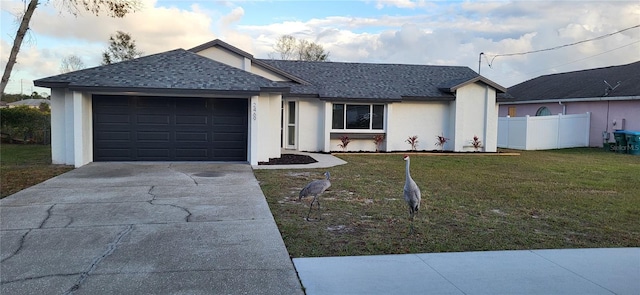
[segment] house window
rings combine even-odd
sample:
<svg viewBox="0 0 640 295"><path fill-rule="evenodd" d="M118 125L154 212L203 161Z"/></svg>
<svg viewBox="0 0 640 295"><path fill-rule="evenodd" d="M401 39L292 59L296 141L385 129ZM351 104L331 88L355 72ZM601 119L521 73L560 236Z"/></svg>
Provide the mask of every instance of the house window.
<svg viewBox="0 0 640 295"><path fill-rule="evenodd" d="M547 116L551 115L551 114L550 110L546 107L541 107L537 110L536 115L537 116Z"/></svg>
<svg viewBox="0 0 640 295"><path fill-rule="evenodd" d="M384 117L384 105L378 105L360 104L356 105L346 104L333 104L332 129L345 129L366 130L368 129L379 130L383 129Z"/></svg>

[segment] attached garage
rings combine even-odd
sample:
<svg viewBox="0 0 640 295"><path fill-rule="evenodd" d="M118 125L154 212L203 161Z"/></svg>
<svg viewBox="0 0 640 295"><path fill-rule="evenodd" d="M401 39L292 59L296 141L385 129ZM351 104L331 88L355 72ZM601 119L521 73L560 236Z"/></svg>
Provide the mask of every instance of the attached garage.
<svg viewBox="0 0 640 295"><path fill-rule="evenodd" d="M248 117L248 100L239 98L213 98L177 97L99 95L93 95L93 161L247 161Z"/></svg>

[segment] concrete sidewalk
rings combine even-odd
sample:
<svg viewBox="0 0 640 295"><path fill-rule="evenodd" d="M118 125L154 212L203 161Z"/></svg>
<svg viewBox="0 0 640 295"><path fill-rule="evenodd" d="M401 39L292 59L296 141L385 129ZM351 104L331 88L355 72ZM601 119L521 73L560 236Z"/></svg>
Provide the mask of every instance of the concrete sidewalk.
<svg viewBox="0 0 640 295"><path fill-rule="evenodd" d="M293 260L307 295L332 294L574 294L622 294L635 295L640 294L640 248L614 248L610 249L589 249L502 251L364 256L351 257L297 258Z"/></svg>
<svg viewBox="0 0 640 295"><path fill-rule="evenodd" d="M249 164L194 163L91 163L0 200L0 258L0 294L25 294L303 294L297 275L262 192Z"/></svg>

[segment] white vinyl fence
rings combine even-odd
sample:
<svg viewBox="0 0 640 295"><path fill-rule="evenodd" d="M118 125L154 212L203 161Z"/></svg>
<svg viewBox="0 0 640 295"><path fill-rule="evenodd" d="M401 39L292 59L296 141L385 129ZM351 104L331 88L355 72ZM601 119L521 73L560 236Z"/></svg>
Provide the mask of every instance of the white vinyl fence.
<svg viewBox="0 0 640 295"><path fill-rule="evenodd" d="M502 117L498 118L498 147L525 150L537 150L554 149L576 147L589 147L590 112L585 114L523 117Z"/></svg>

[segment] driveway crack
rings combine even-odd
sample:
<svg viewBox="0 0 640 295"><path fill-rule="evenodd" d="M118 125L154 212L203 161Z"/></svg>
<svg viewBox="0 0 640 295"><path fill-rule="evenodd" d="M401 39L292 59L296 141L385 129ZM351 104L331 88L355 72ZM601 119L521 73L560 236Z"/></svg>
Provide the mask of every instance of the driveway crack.
<svg viewBox="0 0 640 295"><path fill-rule="evenodd" d="M128 225L124 230L117 234L115 238L112 242L107 245L107 249L101 255L94 259L88 269L80 274L80 276L75 284L64 293L65 295L72 294L79 289L86 279L90 276L91 272L95 270L100 263L109 256L114 253L123 238L133 230L133 225Z"/></svg>
<svg viewBox="0 0 640 295"><path fill-rule="evenodd" d="M0 262L4 262L9 259L18 254L22 249L24 245L25 239L26 241L26 237L31 231L31 229L30 229L24 233L20 239L19 245L18 246L16 250L11 254L5 258L1 260L0 261Z"/></svg>
<svg viewBox="0 0 640 295"><path fill-rule="evenodd" d="M51 215L52 210L56 204L53 204L48 208L46 212L47 212L47 216L45 217L41 223L38 228L42 229L45 224L50 218L52 214Z"/></svg>
<svg viewBox="0 0 640 295"><path fill-rule="evenodd" d="M185 222L190 222L190 218L192 215L192 214L187 208L172 204L157 204L153 202L156 201L156 195L152 193L152 191L155 187L156 186L152 186L147 193L152 196L152 199L148 201L149 203L150 204L156 206L162 205L163 206L169 206L177 208L182 210L186 212L187 214L187 216L185 218Z"/></svg>
<svg viewBox="0 0 640 295"><path fill-rule="evenodd" d="M189 174L185 172L176 170L173 168L173 164L170 164L168 168L172 170L183 174L190 178L194 183L197 186L200 184Z"/></svg>

